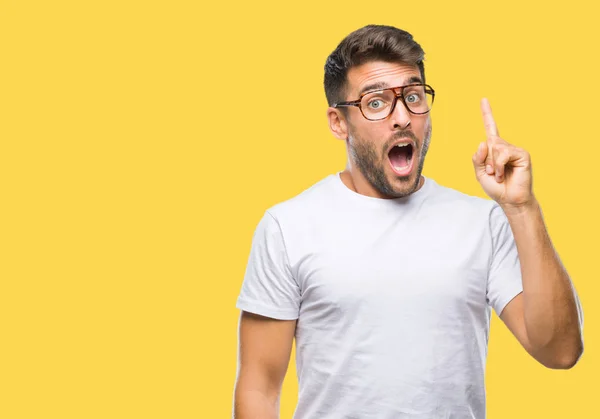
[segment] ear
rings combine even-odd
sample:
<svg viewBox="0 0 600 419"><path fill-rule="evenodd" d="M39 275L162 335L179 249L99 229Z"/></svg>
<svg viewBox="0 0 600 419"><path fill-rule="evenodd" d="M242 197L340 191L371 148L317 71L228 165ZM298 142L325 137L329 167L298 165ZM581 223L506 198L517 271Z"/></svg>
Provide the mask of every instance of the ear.
<svg viewBox="0 0 600 419"><path fill-rule="evenodd" d="M327 116L330 130L336 138L341 140L346 141L348 137L348 129L347 122L344 116L340 110L332 107L327 108Z"/></svg>

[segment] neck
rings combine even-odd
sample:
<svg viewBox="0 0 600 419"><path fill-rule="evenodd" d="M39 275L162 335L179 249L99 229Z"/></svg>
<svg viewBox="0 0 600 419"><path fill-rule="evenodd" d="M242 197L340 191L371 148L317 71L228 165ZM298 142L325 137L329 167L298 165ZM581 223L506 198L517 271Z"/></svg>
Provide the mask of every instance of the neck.
<svg viewBox="0 0 600 419"><path fill-rule="evenodd" d="M347 165L345 169L340 173L340 177L345 186L351 190L362 195L383 199L389 199L394 197L383 195L376 189L372 185L362 174L358 169ZM419 183L417 187L413 193L420 189L423 185L425 180L423 176L420 176Z"/></svg>

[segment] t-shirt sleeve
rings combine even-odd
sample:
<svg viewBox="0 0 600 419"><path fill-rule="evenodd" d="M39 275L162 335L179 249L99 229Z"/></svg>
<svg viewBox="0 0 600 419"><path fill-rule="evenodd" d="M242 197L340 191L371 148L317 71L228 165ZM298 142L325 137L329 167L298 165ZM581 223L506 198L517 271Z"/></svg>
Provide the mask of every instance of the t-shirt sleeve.
<svg viewBox="0 0 600 419"><path fill-rule="evenodd" d="M510 301L523 291L521 268L516 245L511 227L505 214L501 207L495 202L490 214L490 224L492 239L492 255L487 284L487 302L495 311L498 316Z"/></svg>
<svg viewBox="0 0 600 419"><path fill-rule="evenodd" d="M254 233L248 262L240 293L237 302L236 307L242 310L269 317L282 320L293 320L298 318L300 303L300 288L292 274L282 232L279 224L272 214L267 211L259 222Z"/></svg>

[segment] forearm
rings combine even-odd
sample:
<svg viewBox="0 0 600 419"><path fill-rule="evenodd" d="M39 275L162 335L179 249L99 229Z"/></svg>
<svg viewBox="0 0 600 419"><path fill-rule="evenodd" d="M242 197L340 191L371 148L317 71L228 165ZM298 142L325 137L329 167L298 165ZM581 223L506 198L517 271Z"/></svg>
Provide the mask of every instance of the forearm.
<svg viewBox="0 0 600 419"><path fill-rule="evenodd" d="M503 208L508 219L514 236L520 260L523 285L524 318L528 339L532 349L546 359L560 360L558 364L569 364L578 358L582 350L582 343L575 291L570 279L555 250L548 235L539 203L535 200L530 206L518 208Z"/></svg>
<svg viewBox="0 0 600 419"><path fill-rule="evenodd" d="M234 398L234 419L279 419L279 404L277 395L269 395L265 392L246 385L241 381L236 387Z"/></svg>

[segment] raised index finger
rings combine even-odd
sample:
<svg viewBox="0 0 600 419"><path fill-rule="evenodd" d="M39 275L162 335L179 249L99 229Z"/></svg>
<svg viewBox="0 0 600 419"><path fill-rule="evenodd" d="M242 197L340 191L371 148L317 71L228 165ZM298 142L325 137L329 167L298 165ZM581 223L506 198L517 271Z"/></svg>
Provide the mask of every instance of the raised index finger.
<svg viewBox="0 0 600 419"><path fill-rule="evenodd" d="M492 114L491 107L487 98L483 98L481 101L481 108L483 116L486 133L488 137L498 137L499 135L497 127Z"/></svg>

